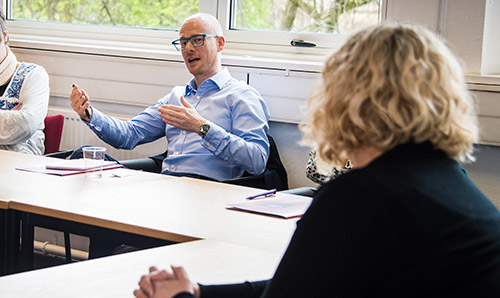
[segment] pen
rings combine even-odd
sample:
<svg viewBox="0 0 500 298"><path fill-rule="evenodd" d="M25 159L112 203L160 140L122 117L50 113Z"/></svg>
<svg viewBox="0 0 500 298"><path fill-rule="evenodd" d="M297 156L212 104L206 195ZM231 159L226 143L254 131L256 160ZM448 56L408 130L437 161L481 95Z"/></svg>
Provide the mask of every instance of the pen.
<svg viewBox="0 0 500 298"><path fill-rule="evenodd" d="M88 107L85 111L86 116L90 119L91 117L90 118L90 113L88 109ZM82 103L82 107L84 105L87 100L86 100ZM72 84L72 87L75 87L75 84Z"/></svg>
<svg viewBox="0 0 500 298"><path fill-rule="evenodd" d="M277 191L276 189L271 189L273 190L259 194L247 197L247 198L245 199L250 200L262 197L264 198L266 197L273 196L275 195Z"/></svg>

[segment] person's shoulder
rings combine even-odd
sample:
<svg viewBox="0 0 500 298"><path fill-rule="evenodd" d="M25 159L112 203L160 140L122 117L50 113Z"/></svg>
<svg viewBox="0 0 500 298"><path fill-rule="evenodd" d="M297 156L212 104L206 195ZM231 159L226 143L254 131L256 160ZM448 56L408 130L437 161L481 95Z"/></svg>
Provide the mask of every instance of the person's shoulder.
<svg viewBox="0 0 500 298"><path fill-rule="evenodd" d="M330 180L320 187L320 190L330 191L333 189L340 189L338 190L350 189L354 186L364 187L368 186L371 179L369 177L370 175L364 171L355 169L347 172L338 176L334 179Z"/></svg>
<svg viewBox="0 0 500 298"><path fill-rule="evenodd" d="M258 100L256 101L263 100L262 95L253 87L249 85L242 81L232 78L226 85L223 89L224 91L229 93L230 98L234 100Z"/></svg>
<svg viewBox="0 0 500 298"><path fill-rule="evenodd" d="M254 92L260 95L258 91L253 87L246 82L237 78L233 77L228 71L224 70L218 74L222 76L219 80L219 85L223 87L220 89L232 92L236 92L238 91L243 92L247 91Z"/></svg>
<svg viewBox="0 0 500 298"><path fill-rule="evenodd" d="M179 85L178 86L174 86L170 92L158 100L159 105L160 104L170 104L181 105L180 98L181 96L185 96L186 92L186 85L183 86Z"/></svg>
<svg viewBox="0 0 500 298"><path fill-rule="evenodd" d="M20 62L19 67L19 69L24 69L28 70L41 69L45 70L43 66L34 63L28 62Z"/></svg>
<svg viewBox="0 0 500 298"><path fill-rule="evenodd" d="M224 88L243 89L249 89L247 90L256 89L249 85L245 82L241 80L237 80L239 79L232 77L226 81Z"/></svg>
<svg viewBox="0 0 500 298"><path fill-rule="evenodd" d="M376 179L371 172L362 169L360 170L352 170L337 177L321 186L316 194L315 199L322 201L329 201L333 199L338 203L339 202L345 201L350 204L357 206L371 200L376 197L385 192L380 184L376 182Z"/></svg>
<svg viewBox="0 0 500 298"><path fill-rule="evenodd" d="M26 90L37 89L42 88L48 90L49 86L49 75L43 67L33 63L22 62L19 65L13 77L10 85L7 91L11 96L17 96L14 94L21 94L21 89Z"/></svg>
<svg viewBox="0 0 500 298"><path fill-rule="evenodd" d="M33 63L25 62L21 62L18 69L18 72L22 73L26 73L26 75L30 75L47 76L48 78L48 74L44 67L40 65Z"/></svg>

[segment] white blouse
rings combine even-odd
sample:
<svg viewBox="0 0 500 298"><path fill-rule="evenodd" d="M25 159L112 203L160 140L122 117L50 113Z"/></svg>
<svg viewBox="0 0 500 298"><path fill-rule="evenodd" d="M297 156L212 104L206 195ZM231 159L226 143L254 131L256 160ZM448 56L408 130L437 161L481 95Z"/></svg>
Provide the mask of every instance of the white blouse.
<svg viewBox="0 0 500 298"><path fill-rule="evenodd" d="M0 149L15 151L31 154L41 155L45 152L44 143L45 138L44 131L44 122L47 112L49 100L49 77L44 68L38 65L24 62L20 64L0 100ZM19 103L24 104L20 110L11 110Z"/></svg>

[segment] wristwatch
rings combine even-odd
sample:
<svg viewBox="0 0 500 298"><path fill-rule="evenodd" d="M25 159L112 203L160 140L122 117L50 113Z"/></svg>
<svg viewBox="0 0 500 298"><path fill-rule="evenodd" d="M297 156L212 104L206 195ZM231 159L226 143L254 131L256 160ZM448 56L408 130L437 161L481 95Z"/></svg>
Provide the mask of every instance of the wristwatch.
<svg viewBox="0 0 500 298"><path fill-rule="evenodd" d="M203 139L206 136L210 128L210 125L206 123L205 123L201 125L200 124L200 129L199 133L202 137Z"/></svg>

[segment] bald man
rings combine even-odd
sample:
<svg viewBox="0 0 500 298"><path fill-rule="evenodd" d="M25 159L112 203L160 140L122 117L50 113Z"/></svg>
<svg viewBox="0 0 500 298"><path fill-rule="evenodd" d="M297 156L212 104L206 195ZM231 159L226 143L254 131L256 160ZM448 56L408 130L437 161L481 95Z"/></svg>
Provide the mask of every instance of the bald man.
<svg viewBox="0 0 500 298"><path fill-rule="evenodd" d="M90 99L87 93L75 85L70 96L72 108L102 140L116 148L131 149L140 144L151 142L166 136L168 153L162 164L162 173L179 176L204 177L219 181L241 177L245 171L253 175L259 175L264 172L269 152L269 142L267 137L269 113L262 96L253 88L244 83L233 78L227 69L223 68L221 62L221 53L225 45L222 29L217 19L209 14L197 13L187 18L181 26L178 39L172 42L178 51L181 51L186 67L193 77L185 86L175 86L169 94L157 101L156 105L147 108L129 121L122 121L109 116L90 106Z"/></svg>

